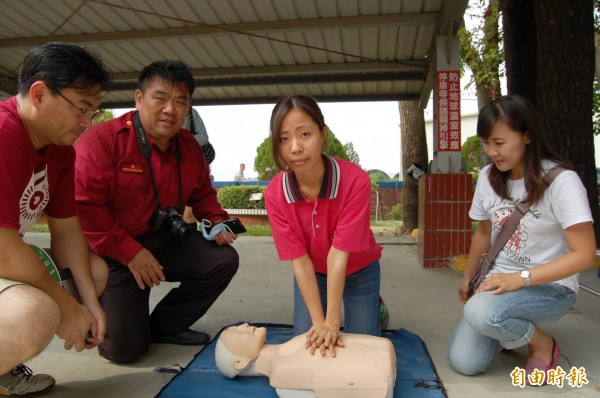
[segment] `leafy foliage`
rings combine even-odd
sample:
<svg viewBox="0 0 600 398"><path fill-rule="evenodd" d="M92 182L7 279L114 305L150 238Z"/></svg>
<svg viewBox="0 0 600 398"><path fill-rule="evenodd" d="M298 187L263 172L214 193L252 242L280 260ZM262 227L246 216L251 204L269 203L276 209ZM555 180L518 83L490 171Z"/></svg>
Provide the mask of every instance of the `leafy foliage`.
<svg viewBox="0 0 600 398"><path fill-rule="evenodd" d="M260 186L242 185L240 186L228 186L218 189L217 198L223 208L234 209L265 209L264 194L265 186ZM251 195L258 193L262 194L260 200L250 200Z"/></svg>
<svg viewBox="0 0 600 398"><path fill-rule="evenodd" d="M489 158L485 154L482 147L479 137L475 135L468 138L463 145L461 151L462 155L465 159L467 168L467 173L472 173L475 180L483 167L489 164Z"/></svg>
<svg viewBox="0 0 600 398"><path fill-rule="evenodd" d="M254 161L254 169L258 174L258 179L261 181L268 181L274 178L279 171L278 167L274 161L271 154L271 149L270 138L267 137L257 148L257 155Z"/></svg>
<svg viewBox="0 0 600 398"><path fill-rule="evenodd" d="M372 169L367 171L367 173L370 177L372 181L392 181L392 178L386 173L380 170L376 169Z"/></svg>
<svg viewBox="0 0 600 398"><path fill-rule="evenodd" d="M279 171L279 169L272 157L271 152L271 146L270 139L268 136L259 146L257 149L257 155L254 162L254 169L258 174L258 179L261 181L267 181L272 179ZM350 160L345 147L335 136L331 130L328 135L328 140L325 154L345 160Z"/></svg>
<svg viewBox="0 0 600 398"><path fill-rule="evenodd" d="M500 96L500 80L504 75L504 52L502 46L502 34L499 24L501 12L499 0L482 1L477 3L471 2L468 8L467 15L477 22L471 27L471 31L462 26L457 33L460 39L462 69L468 67L472 73L471 79L465 87L469 88L474 82L479 95L483 93L490 101Z"/></svg>
<svg viewBox="0 0 600 398"><path fill-rule="evenodd" d="M399 220L397 221L403 220L404 215L403 212L403 207L401 203L398 203L391 208L388 214L388 218L391 220Z"/></svg>
<svg viewBox="0 0 600 398"><path fill-rule="evenodd" d="M93 125L96 125L113 119L114 118L114 114L112 110L104 110L104 111L99 119L93 120Z"/></svg>
<svg viewBox="0 0 600 398"><path fill-rule="evenodd" d="M350 160L345 148L343 144L336 138L334 134L330 131L328 135L328 141L325 153L332 156L345 160Z"/></svg>
<svg viewBox="0 0 600 398"><path fill-rule="evenodd" d="M349 160L357 165L357 166L363 168L360 164L360 159L358 154L354 148L352 141L347 143L343 145Z"/></svg>

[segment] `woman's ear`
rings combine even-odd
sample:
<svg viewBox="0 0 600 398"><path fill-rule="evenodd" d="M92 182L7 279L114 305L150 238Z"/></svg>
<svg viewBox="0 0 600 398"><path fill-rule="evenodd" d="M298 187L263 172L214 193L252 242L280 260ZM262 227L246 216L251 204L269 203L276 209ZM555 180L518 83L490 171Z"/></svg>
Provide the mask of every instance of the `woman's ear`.
<svg viewBox="0 0 600 398"><path fill-rule="evenodd" d="M523 140L525 144L529 144L530 142L530 138L528 132L526 132L523 136Z"/></svg>

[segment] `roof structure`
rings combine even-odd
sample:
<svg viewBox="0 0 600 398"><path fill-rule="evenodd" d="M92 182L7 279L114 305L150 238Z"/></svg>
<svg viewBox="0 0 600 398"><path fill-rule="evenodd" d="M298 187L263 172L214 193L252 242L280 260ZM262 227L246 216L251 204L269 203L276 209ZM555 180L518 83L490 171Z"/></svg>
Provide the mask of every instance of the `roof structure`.
<svg viewBox="0 0 600 398"><path fill-rule="evenodd" d="M27 0L1 0L0 15L3 27L0 33L0 99L16 93L17 76L23 59L31 48L50 41L71 41L90 48L100 55L113 73L114 85L102 103L107 108L132 107L137 77L143 66L160 59L180 59L190 66L197 84L193 99L194 105L269 103L286 94L309 94L321 101L351 101L420 99L424 107L430 94L436 35L454 35L461 23L468 0L111 0L57 0L49 1Z"/></svg>

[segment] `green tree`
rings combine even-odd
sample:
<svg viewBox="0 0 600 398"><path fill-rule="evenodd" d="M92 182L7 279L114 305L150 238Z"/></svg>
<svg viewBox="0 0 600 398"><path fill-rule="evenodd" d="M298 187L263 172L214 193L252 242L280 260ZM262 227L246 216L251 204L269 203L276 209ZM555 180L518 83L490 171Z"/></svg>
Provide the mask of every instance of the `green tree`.
<svg viewBox="0 0 600 398"><path fill-rule="evenodd" d="M489 158L485 154L482 147L480 140L478 136L475 135L468 138L463 145L461 150L463 158L465 159L467 168L467 173L472 173L475 180L481 170L481 169L489 163Z"/></svg>
<svg viewBox="0 0 600 398"><path fill-rule="evenodd" d="M254 169L258 174L258 179L261 181L267 181L272 179L279 171L277 166L271 155L271 146L270 139L268 136L257 148L257 155L254 161ZM345 147L335 136L332 131L329 131L327 145L325 152L326 154L345 160L350 160Z"/></svg>
<svg viewBox="0 0 600 398"><path fill-rule="evenodd" d="M277 166L272 157L271 152L270 138L267 137L257 148L257 155L254 161L254 169L258 174L258 179L261 181L268 181L272 179L279 171Z"/></svg>
<svg viewBox="0 0 600 398"><path fill-rule="evenodd" d="M327 146L325 152L326 154L345 160L350 160L345 147L335 136L332 131L329 131L328 138Z"/></svg>
<svg viewBox="0 0 600 398"><path fill-rule="evenodd" d="M354 163L358 166L362 168L360 164L360 160L359 156L354 147L352 142L351 141L345 144L344 143L344 148L348 157L349 160Z"/></svg>
<svg viewBox="0 0 600 398"><path fill-rule="evenodd" d="M569 1L541 0L532 1L502 0L502 16L508 93L521 94L531 99L540 114L541 126L546 138L560 155L572 164L586 188L590 209L592 213L597 247L600 247L600 208L598 204L597 177L594 159L593 111L594 67L594 13L597 9L597 2L590 0Z"/></svg>
<svg viewBox="0 0 600 398"><path fill-rule="evenodd" d="M380 170L376 169L371 169L373 170L368 170L367 173L372 181L391 181L391 180L390 176L386 173Z"/></svg>
<svg viewBox="0 0 600 398"><path fill-rule="evenodd" d="M460 39L461 53L461 59L464 67L468 67L472 74L471 81L466 85L467 89L473 82L475 85L479 110L487 104L501 95L500 79L504 74L503 68L504 55L502 47L502 33L499 28L500 10L500 0L480 0L478 5L472 1L467 10L467 15L474 21L470 30L466 29L467 23L459 29L458 35Z"/></svg>
<svg viewBox="0 0 600 398"><path fill-rule="evenodd" d="M112 110L104 110L104 111L101 116L101 117L93 121L93 125L96 125L110 120L114 118L114 114Z"/></svg>
<svg viewBox="0 0 600 398"><path fill-rule="evenodd" d="M406 176L407 170L414 164L427 165L429 162L425 126L424 113L420 106L419 101L413 100L403 100L398 102L398 107L400 116L401 148L402 153L401 172L403 176ZM419 197L418 181L414 178L409 176L403 179L403 197L402 202L403 216L403 232L410 233L418 227L418 220L419 206L418 195Z"/></svg>

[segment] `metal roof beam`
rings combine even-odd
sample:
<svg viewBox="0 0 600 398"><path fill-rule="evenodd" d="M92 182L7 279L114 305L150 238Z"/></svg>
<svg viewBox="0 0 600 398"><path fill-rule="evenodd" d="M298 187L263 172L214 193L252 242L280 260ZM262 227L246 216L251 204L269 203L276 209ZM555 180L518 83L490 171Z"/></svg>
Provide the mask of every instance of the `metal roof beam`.
<svg viewBox="0 0 600 398"><path fill-rule="evenodd" d="M252 86L263 86L283 84L316 83L333 83L356 82L390 81L425 80L425 74L418 72L387 72L383 73L348 73L328 74L305 76L306 75L265 76L230 77L212 78L200 78L196 77L196 87L221 87ZM129 81L130 82L112 83L110 91L119 91L134 90L137 86L137 82Z"/></svg>
<svg viewBox="0 0 600 398"><path fill-rule="evenodd" d="M419 100L419 94L382 93L374 94L363 93L365 94L332 95L316 96L319 102L347 102L382 101ZM282 96L274 96L270 97L234 98L213 98L193 99L192 102L194 106L203 105L232 105L267 104L275 104ZM102 107L108 109L135 108L134 100L123 102L103 102Z"/></svg>
<svg viewBox="0 0 600 398"><path fill-rule="evenodd" d="M435 25L440 13L416 13L363 16L306 19L215 25L208 25L186 20L179 20L183 23L195 25L183 27L160 29L152 29L114 32L101 32L85 34L51 35L36 37L21 37L9 38L0 40L0 48L23 47L34 47L52 41L61 41L79 43L100 43L139 40L164 39L178 37L187 37L207 35L229 35L249 33L261 33L265 34L284 31L296 31L338 28L356 28L368 26L382 27L387 26L414 25Z"/></svg>
<svg viewBox="0 0 600 398"><path fill-rule="evenodd" d="M425 73L427 65L427 60L408 60L406 61L399 61L381 62L379 61L367 62L340 63L267 66L223 68L199 68L191 70L193 76L197 78L216 78L253 77L283 75L294 75L301 74L307 76L328 73L358 73L389 72L406 72ZM130 72L114 73L112 77L114 81L133 80L138 80L139 72Z"/></svg>

